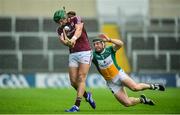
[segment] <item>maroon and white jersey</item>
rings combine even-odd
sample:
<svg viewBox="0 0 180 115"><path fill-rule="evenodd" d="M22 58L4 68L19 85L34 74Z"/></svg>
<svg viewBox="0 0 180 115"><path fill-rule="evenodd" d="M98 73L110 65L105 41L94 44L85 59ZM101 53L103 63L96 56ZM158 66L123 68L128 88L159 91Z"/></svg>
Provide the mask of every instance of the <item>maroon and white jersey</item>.
<svg viewBox="0 0 180 115"><path fill-rule="evenodd" d="M88 38L86 31L83 25L82 33L80 37L76 40L76 43L74 47L73 48L69 48L70 52L71 53L84 51L88 51L92 49L91 48ZM66 33L68 38L70 39L72 38L74 34L76 29L75 28L75 24L83 23L82 22L82 21L80 17L76 16L70 19L69 17L69 20L67 24L63 26L58 27L57 31L58 35L61 35L62 31L63 33L63 28L66 26L70 27L69 28L68 32L67 30Z"/></svg>

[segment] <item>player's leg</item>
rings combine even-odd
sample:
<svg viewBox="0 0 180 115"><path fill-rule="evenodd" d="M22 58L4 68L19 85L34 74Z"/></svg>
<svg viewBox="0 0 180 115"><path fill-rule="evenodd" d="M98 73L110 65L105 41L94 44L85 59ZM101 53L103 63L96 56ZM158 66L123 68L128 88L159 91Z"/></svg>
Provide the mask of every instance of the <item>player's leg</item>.
<svg viewBox="0 0 180 115"><path fill-rule="evenodd" d="M79 67L69 67L69 73L71 85L77 90L77 94L78 92L78 78L79 72L78 74L79 70ZM64 111L69 112L75 112L79 111L79 108L82 97L78 97L77 95L77 97L74 104L70 109ZM86 91L85 90L83 95L86 99L88 96L87 97L88 93L86 93Z"/></svg>
<svg viewBox="0 0 180 115"><path fill-rule="evenodd" d="M136 83L132 78L128 76L125 72L122 71L119 73L122 78L125 78L120 81L126 86L133 91L140 91L148 89L156 90L157 89L161 91L164 91L165 89L163 85L157 84L152 84L140 83Z"/></svg>
<svg viewBox="0 0 180 115"><path fill-rule="evenodd" d="M85 64L81 63L80 65L78 77L79 77L78 80L78 88L77 97L82 97L82 96L84 93L86 85L85 84L86 79L90 66L90 64ZM95 103L92 97L92 94L89 92L86 93L87 95L86 101L89 102L89 103L94 110L96 107Z"/></svg>
<svg viewBox="0 0 180 115"><path fill-rule="evenodd" d="M122 79L125 79L125 77L123 78L119 75L118 75L111 80L107 81L107 85L108 87L112 92L117 100L122 104L127 107L135 105L141 102L140 98L128 97L128 96L124 87L121 82Z"/></svg>
<svg viewBox="0 0 180 115"><path fill-rule="evenodd" d="M78 78L79 64L77 60L77 55L79 54L76 53L72 53L74 54L70 54L69 57L69 75L71 84L74 89L77 90L77 89L78 83L77 85L78 81L77 83ZM87 95L86 90L83 96L86 98L87 98Z"/></svg>
<svg viewBox="0 0 180 115"><path fill-rule="evenodd" d="M73 53L69 55L69 72L70 82L73 88L75 88L77 90L78 85L77 82L78 74L79 66L77 60L76 62L77 58L76 60L77 56L76 58L76 53ZM77 105L73 105L70 109L64 110L67 112L75 112L79 111L79 107Z"/></svg>
<svg viewBox="0 0 180 115"><path fill-rule="evenodd" d="M78 93L78 80L79 76L78 78L79 72L79 67L80 69L79 64L77 61L77 54L70 54L69 59L69 74L70 80L72 87L76 89ZM81 98L77 97L76 102L75 100L75 105L71 108L65 111L68 112L74 112L79 111L79 109ZM86 99L87 98L87 94L85 90L83 95Z"/></svg>
<svg viewBox="0 0 180 115"><path fill-rule="evenodd" d="M89 64L84 64L80 63L79 66L78 76L77 81L77 86L78 84L77 89L77 97L79 100L80 101L76 101L76 105L78 105L79 107L80 103L80 102L83 96L85 90L86 84L85 83L87 74L89 70L90 66Z"/></svg>
<svg viewBox="0 0 180 115"><path fill-rule="evenodd" d="M153 101L147 98L143 95L142 96L138 98L132 97L128 97L128 96L125 89L123 83L122 85L121 81L127 78L125 76L123 77L119 75L117 75L117 76L112 79L113 80L107 81L107 85L109 88L113 93L117 100L122 104L127 107L135 105L139 103L142 103L152 105L155 103L151 102Z"/></svg>
<svg viewBox="0 0 180 115"><path fill-rule="evenodd" d="M124 84L129 88L134 91L140 91L148 89L157 90L164 91L165 89L165 87L163 85L159 84L152 84L140 83L136 83L133 79L128 76L128 77L121 82Z"/></svg>
<svg viewBox="0 0 180 115"><path fill-rule="evenodd" d="M151 89L150 84L141 83L137 83L132 79L128 76L127 75L126 79L122 80L122 83L126 86L133 91L139 91L147 89L150 89L150 87Z"/></svg>
<svg viewBox="0 0 180 115"><path fill-rule="evenodd" d="M153 101L150 99L149 99L143 95L142 94L139 98L133 97L128 97L127 93L126 92L124 87L122 88L116 93L114 95L118 101L122 104L127 107L136 105L137 104L144 103L142 104L154 105Z"/></svg>
<svg viewBox="0 0 180 115"><path fill-rule="evenodd" d="M79 111L79 108L82 98L85 93L84 94L85 90L85 85L86 77L90 67L90 65L86 64L80 64L78 73L77 84L77 97L74 106L71 108L75 108L76 105L76 109L77 107ZM88 104L92 105L90 106L95 109L96 107L95 103L92 97L92 94L88 92L89 93L86 93L87 96L86 101L90 103Z"/></svg>
<svg viewBox="0 0 180 115"><path fill-rule="evenodd" d="M81 53L80 52L79 61L80 62L79 65L78 80L78 93L77 95L78 97L82 97L82 95L85 89L85 84L86 78L90 68L91 64L92 56L92 52L90 51L85 51ZM89 102L89 103L94 110L96 107L96 105L92 97L92 94L89 92L83 94L87 94L86 101Z"/></svg>
<svg viewBox="0 0 180 115"><path fill-rule="evenodd" d="M79 66L78 68L74 67L69 67L69 72L70 80L72 87L76 90L77 90L78 84L77 85L78 81L77 83L78 78L78 74ZM84 98L86 99L88 97L88 93L85 91L83 95Z"/></svg>
<svg viewBox="0 0 180 115"><path fill-rule="evenodd" d="M115 98L122 104L127 107L135 105L141 103L141 102L140 98L130 97L129 98L126 92L124 87L122 87L118 92L114 94Z"/></svg>
<svg viewBox="0 0 180 115"><path fill-rule="evenodd" d="M69 67L69 74L71 86L76 89L77 89L77 81L78 71L78 67Z"/></svg>

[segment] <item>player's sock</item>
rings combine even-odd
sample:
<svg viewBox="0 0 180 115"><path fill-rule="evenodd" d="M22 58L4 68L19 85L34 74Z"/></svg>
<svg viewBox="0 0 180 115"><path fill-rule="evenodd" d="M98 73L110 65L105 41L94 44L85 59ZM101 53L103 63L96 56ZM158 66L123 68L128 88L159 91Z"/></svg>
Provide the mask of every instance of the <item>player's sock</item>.
<svg viewBox="0 0 180 115"><path fill-rule="evenodd" d="M87 92L85 91L83 95L84 98L87 98ZM78 89L76 88L75 88L76 90Z"/></svg>
<svg viewBox="0 0 180 115"><path fill-rule="evenodd" d="M82 99L81 97L77 97L75 103L76 106L79 107Z"/></svg>
<svg viewBox="0 0 180 115"><path fill-rule="evenodd" d="M83 96L86 100L87 96L87 92L85 91L83 95Z"/></svg>
<svg viewBox="0 0 180 115"><path fill-rule="evenodd" d="M150 89L155 90L165 91L165 87L163 85L159 84L150 84Z"/></svg>

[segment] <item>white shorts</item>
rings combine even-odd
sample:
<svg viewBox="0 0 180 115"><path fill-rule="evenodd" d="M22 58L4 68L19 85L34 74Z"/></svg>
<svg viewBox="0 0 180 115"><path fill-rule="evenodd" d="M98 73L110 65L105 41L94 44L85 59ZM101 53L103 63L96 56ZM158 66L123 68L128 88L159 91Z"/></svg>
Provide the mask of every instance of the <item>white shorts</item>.
<svg viewBox="0 0 180 115"><path fill-rule="evenodd" d="M69 67L79 67L79 63L87 64L91 64L92 58L92 51L83 51L79 52L71 53L69 56Z"/></svg>
<svg viewBox="0 0 180 115"><path fill-rule="evenodd" d="M115 76L112 80L108 80L106 81L107 83L108 88L112 91L112 93L116 94L122 87L123 86L121 82L122 81L127 78L128 78L128 75L121 69L118 74L118 75Z"/></svg>

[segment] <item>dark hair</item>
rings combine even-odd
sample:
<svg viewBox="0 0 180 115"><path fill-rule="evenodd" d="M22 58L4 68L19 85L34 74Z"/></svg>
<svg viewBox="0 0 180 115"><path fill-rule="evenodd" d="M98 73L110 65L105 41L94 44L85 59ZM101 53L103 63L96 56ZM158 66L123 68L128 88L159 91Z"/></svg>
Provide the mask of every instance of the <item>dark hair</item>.
<svg viewBox="0 0 180 115"><path fill-rule="evenodd" d="M76 12L72 11L69 11L67 14L69 18L74 17L72 16L76 16Z"/></svg>
<svg viewBox="0 0 180 115"><path fill-rule="evenodd" d="M93 42L99 42L97 41L101 42L104 42L102 39L99 38L93 39L92 43Z"/></svg>

